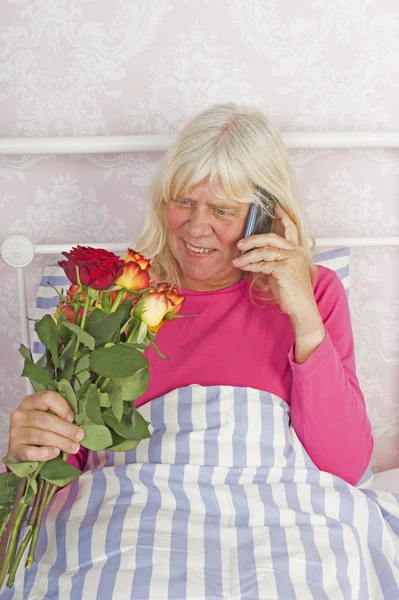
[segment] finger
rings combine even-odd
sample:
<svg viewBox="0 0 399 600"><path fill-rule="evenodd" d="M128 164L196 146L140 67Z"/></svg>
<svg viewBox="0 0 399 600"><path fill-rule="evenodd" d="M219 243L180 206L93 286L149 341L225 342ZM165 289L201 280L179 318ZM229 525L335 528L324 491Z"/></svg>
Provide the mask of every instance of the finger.
<svg viewBox="0 0 399 600"><path fill-rule="evenodd" d="M23 462L27 461L32 462L42 462L50 460L54 458L60 454L60 450L59 448L43 446L41 447L19 444L16 448L12 455L12 462Z"/></svg>
<svg viewBox="0 0 399 600"><path fill-rule="evenodd" d="M269 233L265 234L261 234L247 237L239 241L237 244L240 250L249 251L250 249L263 247L266 246L271 246L276 248L280 248L288 250L293 250L296 246L288 240L274 233Z"/></svg>
<svg viewBox="0 0 399 600"><path fill-rule="evenodd" d="M42 429L38 429L34 427L23 427L21 429L19 441L21 445L32 446L43 446L59 448L60 450L69 454L73 454L79 451L80 445L76 440L69 439L51 431Z"/></svg>
<svg viewBox="0 0 399 600"><path fill-rule="evenodd" d="M284 229L284 234L286 239L293 244L298 245L299 243L299 235L297 227L288 214L279 204L276 204L275 211L275 215L276 219L280 220Z"/></svg>
<svg viewBox="0 0 399 600"><path fill-rule="evenodd" d="M83 429L59 417L48 412L44 412L40 410L33 410L29 411L22 411L22 417L19 424L21 428L30 427L44 430L55 433L65 438L67 438L73 441L80 441L84 435Z"/></svg>
<svg viewBox="0 0 399 600"><path fill-rule="evenodd" d="M37 410L46 411L51 410L62 419L72 421L74 416L70 406L66 399L57 392L53 391L43 391L24 397L20 407L29 410Z"/></svg>
<svg viewBox="0 0 399 600"><path fill-rule="evenodd" d="M245 267L241 267L243 271L256 272L260 272L266 275L272 275L281 269L284 262L280 260L276 262L271 262L267 261L263 262L259 262L247 265Z"/></svg>
<svg viewBox="0 0 399 600"><path fill-rule="evenodd" d="M252 264L257 262L268 261L274 261L279 250L274 247L264 247L249 251L232 261L235 267L241 268L247 265ZM279 257L279 261L284 260L289 257L292 253L292 251L286 250L281 250Z"/></svg>

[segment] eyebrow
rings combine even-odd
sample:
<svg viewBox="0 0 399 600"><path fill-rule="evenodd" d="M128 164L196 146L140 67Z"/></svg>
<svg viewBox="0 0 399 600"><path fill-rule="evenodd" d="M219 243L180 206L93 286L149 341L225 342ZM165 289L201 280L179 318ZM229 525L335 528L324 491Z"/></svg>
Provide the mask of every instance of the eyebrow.
<svg viewBox="0 0 399 600"><path fill-rule="evenodd" d="M224 204L222 203L226 201L220 200L220 203L211 201L210 204L212 206L223 210L236 211L240 208L239 207L235 205L229 204ZM178 196L177 195L177 199L182 199L187 200L193 202L197 202L197 200L193 198L188 195L184 195Z"/></svg>

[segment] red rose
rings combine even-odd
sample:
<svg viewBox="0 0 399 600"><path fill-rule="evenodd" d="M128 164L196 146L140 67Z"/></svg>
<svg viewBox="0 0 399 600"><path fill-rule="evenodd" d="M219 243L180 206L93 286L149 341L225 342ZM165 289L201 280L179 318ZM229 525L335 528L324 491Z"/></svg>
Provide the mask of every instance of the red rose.
<svg viewBox="0 0 399 600"><path fill-rule="evenodd" d="M103 249L97 249L78 245L69 252L62 253L67 259L58 263L63 269L66 275L73 285L78 283L77 274L78 269L81 284L98 290L105 290L111 287L119 276L123 271L123 260L116 255Z"/></svg>

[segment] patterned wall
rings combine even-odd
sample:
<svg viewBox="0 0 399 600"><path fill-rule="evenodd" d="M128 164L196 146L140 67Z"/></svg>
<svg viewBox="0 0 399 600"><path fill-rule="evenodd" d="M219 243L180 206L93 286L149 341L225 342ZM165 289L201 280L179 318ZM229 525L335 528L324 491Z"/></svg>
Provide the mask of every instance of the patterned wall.
<svg viewBox="0 0 399 600"><path fill-rule="evenodd" d="M285 3L277 0L116 0L110 3L93 0L2 0L0 24L0 137L177 133L185 121L195 112L214 102L227 100L244 101L260 107L275 118L283 130L399 129L399 7L396 0L306 0ZM69 155L65 156L0 156L0 242L12 233L23 233L36 243L129 241L135 238L146 207L147 188L160 154ZM351 305L359 376L373 425L376 444L373 466L378 470L399 465L399 278L397 270L399 248L374 248L353 250ZM308 150L292 152L313 229L316 236L399 235L399 205L398 201L399 151L383 149L366 150ZM17 406L25 393L17 349L20 338L16 296L16 277L13 270L0 261L0 396L0 457L5 454L10 410ZM40 257L27 271L29 302L31 307L44 260Z"/></svg>

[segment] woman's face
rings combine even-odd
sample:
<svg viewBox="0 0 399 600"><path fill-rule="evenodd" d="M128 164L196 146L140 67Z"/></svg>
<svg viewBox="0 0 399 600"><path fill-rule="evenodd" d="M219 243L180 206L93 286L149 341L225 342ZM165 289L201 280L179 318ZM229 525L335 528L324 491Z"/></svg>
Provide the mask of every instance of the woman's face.
<svg viewBox="0 0 399 600"><path fill-rule="evenodd" d="M182 275L182 286L187 289L202 291L209 291L223 288L233 284L241 279L242 272L233 266L232 261L240 255L237 243L244 233L246 218L250 205L230 200L220 200L211 193L206 183L202 183L192 187L187 195L176 200L168 202L166 206L166 218L169 246L181 269Z"/></svg>

